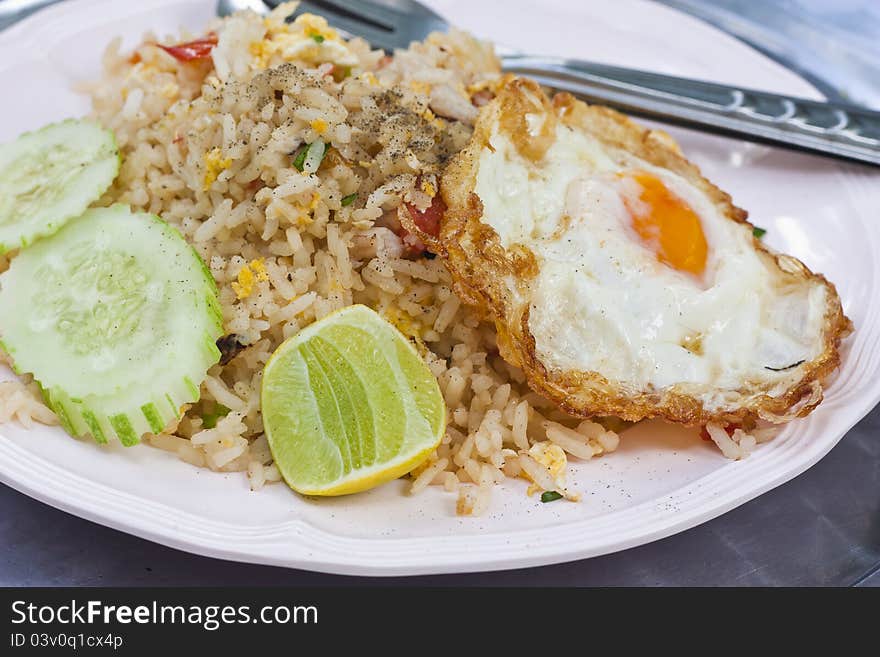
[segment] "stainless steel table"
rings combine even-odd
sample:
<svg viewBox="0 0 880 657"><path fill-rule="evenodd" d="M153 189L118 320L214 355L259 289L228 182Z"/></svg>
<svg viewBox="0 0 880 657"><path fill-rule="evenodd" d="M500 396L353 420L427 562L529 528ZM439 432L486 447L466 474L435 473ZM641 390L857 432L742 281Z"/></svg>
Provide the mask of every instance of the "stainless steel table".
<svg viewBox="0 0 880 657"><path fill-rule="evenodd" d="M802 476L710 522L673 537L613 555L566 564L506 572L388 579L351 578L219 561L176 551L76 518L0 486L0 585L14 586L251 585L364 585L368 584L465 586L470 585L839 585L880 586L880 406L850 432L829 455ZM795 23L802 38L812 24L816 35L849 34L855 42L880 24L880 7L868 0L847 3L835 14L833 4L811 0L778 0L761 4L744 0L666 0L669 4L688 9L789 61L795 67L825 80L819 86L829 94L853 97L863 103L880 107L880 77L865 73L880 70L876 38L870 41L874 48L841 49L829 44L828 53L837 52L838 61L821 60L822 45L779 38ZM761 11L750 27L749 11ZM769 44L767 34L776 36Z"/></svg>

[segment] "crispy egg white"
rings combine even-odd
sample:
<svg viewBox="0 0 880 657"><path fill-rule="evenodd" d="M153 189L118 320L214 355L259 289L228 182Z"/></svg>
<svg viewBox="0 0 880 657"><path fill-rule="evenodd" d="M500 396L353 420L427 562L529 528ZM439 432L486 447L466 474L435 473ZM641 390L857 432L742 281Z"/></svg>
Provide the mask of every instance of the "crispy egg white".
<svg viewBox="0 0 880 657"><path fill-rule="evenodd" d="M757 242L743 212L730 204L729 197L705 180L664 137L642 129L614 111L588 106L561 94L552 104L535 83L511 78L482 113L471 143L443 176L443 193L449 208L441 236L459 292L496 321L503 356L525 369L531 386L578 415L613 414L630 419L658 416L690 424L751 419L783 420L810 411L821 398L821 381L838 362L837 343L850 327L833 286L794 259L770 253Z"/></svg>

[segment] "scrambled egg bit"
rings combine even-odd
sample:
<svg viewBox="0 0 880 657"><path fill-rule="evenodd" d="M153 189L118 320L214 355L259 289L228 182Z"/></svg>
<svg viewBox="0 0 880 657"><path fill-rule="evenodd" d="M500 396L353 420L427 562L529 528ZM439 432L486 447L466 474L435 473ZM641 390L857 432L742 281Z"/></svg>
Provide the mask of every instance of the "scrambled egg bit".
<svg viewBox="0 0 880 657"><path fill-rule="evenodd" d="M412 80L410 84L411 89L417 93L426 95L430 94L432 87L429 83L417 80Z"/></svg>
<svg viewBox="0 0 880 657"><path fill-rule="evenodd" d="M372 86L379 86L380 83L374 73L369 71L362 73L360 77L366 81Z"/></svg>
<svg viewBox="0 0 880 657"><path fill-rule="evenodd" d="M401 333L410 338L421 339L422 326L407 313L401 309L394 306L387 306L381 313L383 318L395 326Z"/></svg>
<svg viewBox="0 0 880 657"><path fill-rule="evenodd" d="M317 192L313 192L308 205L304 205L297 203L293 209L297 214L289 218L294 225L301 228L306 227L314 222L313 212L317 207L322 196Z"/></svg>
<svg viewBox="0 0 880 657"><path fill-rule="evenodd" d="M412 317L405 311L395 306L390 305L380 310L380 315L387 321L393 325L405 336L410 340L423 357L429 350L422 337L422 332L426 329L418 320Z"/></svg>
<svg viewBox="0 0 880 657"><path fill-rule="evenodd" d="M220 173L230 167L233 159L228 157L222 158L220 147L215 147L206 153L204 157L205 168L204 185L204 190L208 191L217 178Z"/></svg>
<svg viewBox="0 0 880 657"><path fill-rule="evenodd" d="M171 101L177 100L180 94L180 87L177 81L177 74L173 69L169 69L167 64L152 59L147 61L142 59L137 55L138 59L133 64L126 74L124 84L121 90L121 95L124 101L134 89L141 88L143 84L158 87L158 94Z"/></svg>
<svg viewBox="0 0 880 657"><path fill-rule="evenodd" d="M441 118L437 116L427 107L421 116L435 127L442 130L446 123Z"/></svg>
<svg viewBox="0 0 880 657"><path fill-rule="evenodd" d="M561 447L548 441L535 443L529 450L527 454L546 469L560 490L566 489L566 475L567 459L565 453ZM527 494L531 495L542 489L534 483L528 489ZM523 473L526 478L530 479L527 474Z"/></svg>
<svg viewBox="0 0 880 657"><path fill-rule="evenodd" d="M343 67L356 66L359 62L357 56L352 52L334 29L330 28L326 20L322 17L307 13L299 16L290 24L271 16L265 20L266 32L264 39L251 43L250 50L260 68L266 68L276 56L285 61L299 60L310 64L330 63Z"/></svg>
<svg viewBox="0 0 880 657"><path fill-rule="evenodd" d="M433 198L436 194L436 188L431 182L427 180L423 180L420 186L422 191L429 196Z"/></svg>
<svg viewBox="0 0 880 657"><path fill-rule="evenodd" d="M526 454L545 469L553 481L556 493L560 496L573 501L579 501L581 496L577 493L569 490L566 483L567 470L567 458L563 449L558 445L549 441L544 441L533 444ZM526 491L529 496L544 489L533 481L527 472L523 471L520 476L532 483Z"/></svg>
<svg viewBox="0 0 880 657"><path fill-rule="evenodd" d="M265 267L264 260L262 258L253 260L241 268L237 276L237 281L230 284L238 299L242 299L246 298L252 294L254 288L255 282L261 282L269 280Z"/></svg>

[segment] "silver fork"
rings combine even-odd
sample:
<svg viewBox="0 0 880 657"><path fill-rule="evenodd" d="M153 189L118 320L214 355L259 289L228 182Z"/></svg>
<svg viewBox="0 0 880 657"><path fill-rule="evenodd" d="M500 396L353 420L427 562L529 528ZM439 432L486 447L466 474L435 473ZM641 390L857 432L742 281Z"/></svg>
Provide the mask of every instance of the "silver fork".
<svg viewBox="0 0 880 657"><path fill-rule="evenodd" d="M528 76L551 89L569 92L589 102L607 105L632 114L711 132L880 166L880 113L851 105L819 102L749 89L564 58L531 55L512 51L500 51L504 71ZM348 35L364 37L374 47L392 51L423 39L432 31L447 31L450 26L440 15L414 0L305 0L298 6L294 16L307 12L323 15L332 25ZM256 10L277 6L277 0L218 0L218 14L225 15L245 5Z"/></svg>

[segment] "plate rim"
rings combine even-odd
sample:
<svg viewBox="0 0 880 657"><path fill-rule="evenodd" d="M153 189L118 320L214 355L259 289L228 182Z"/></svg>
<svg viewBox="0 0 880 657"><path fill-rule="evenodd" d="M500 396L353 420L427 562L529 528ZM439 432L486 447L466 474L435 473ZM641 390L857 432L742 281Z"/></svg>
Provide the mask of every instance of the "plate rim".
<svg viewBox="0 0 880 657"><path fill-rule="evenodd" d="M480 535L373 539L342 537L297 520L274 525L274 533L261 535L257 541L229 541L231 524L212 521L134 494L108 505L105 497L100 505L76 479L86 479L43 460L43 472L16 457L15 451L25 451L0 433L0 481L29 496L74 515L170 547L222 559L304 569L321 572L368 576L386 576L502 570L577 560L634 547L683 531L720 515L803 473L832 449L846 433L880 401L879 381L854 409L850 404L844 420L840 411L830 416L836 438L799 452L808 454L793 467L780 471L744 492L733 489L721 495L721 500L671 522L661 509L649 530L623 534L621 539L590 547L572 542L560 549L554 541L538 540L539 552L510 547L511 540L535 541L537 533L561 535L584 523L597 524L620 521L621 517L642 512L645 507L658 506L657 498L602 516L548 527L509 531L493 536L504 557L488 549L475 550L463 545L458 554L453 551L429 550L432 561L426 561L425 546L475 542ZM103 5L119 5L108 0L71 0L42 10L0 33L0 53L18 43L38 40L41 33L51 33L54 25L73 12ZM208 0L148 0L128 9L143 11L153 7L201 3ZM174 530L182 518L196 519L199 532ZM739 48L790 72L743 43L733 40ZM133 519L130 506L134 501L147 508L146 516ZM410 558L408 562L375 561L377 554ZM697 20L663 5L652 5L663 13ZM288 548L283 556L269 550L269 546ZM675 494L688 488L684 485L666 496L674 502ZM319 551L331 547L331 557L317 556ZM786 443L772 442L775 451L784 450ZM705 23L705 29L730 36ZM397 552L389 547L374 547L396 542ZM709 473L728 478L731 471ZM875 264L873 275L877 281L880 264ZM878 236L866 225L867 232L876 240ZM879 315L876 305L870 317ZM100 483L107 490L119 491ZM72 489L79 496L69 496ZM46 471L56 474L47 478Z"/></svg>

